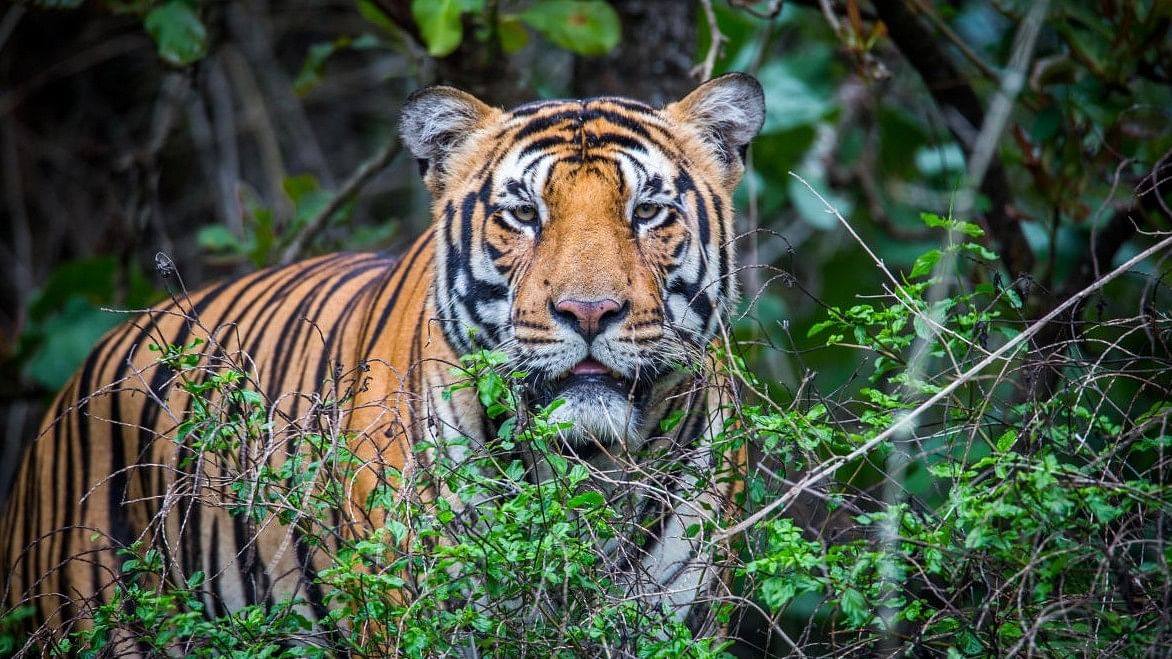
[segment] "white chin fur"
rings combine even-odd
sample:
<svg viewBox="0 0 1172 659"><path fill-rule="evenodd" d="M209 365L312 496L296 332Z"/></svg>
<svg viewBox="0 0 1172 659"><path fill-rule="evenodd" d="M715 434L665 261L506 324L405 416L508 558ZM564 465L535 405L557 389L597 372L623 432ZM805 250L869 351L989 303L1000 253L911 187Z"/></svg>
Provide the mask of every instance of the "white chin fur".
<svg viewBox="0 0 1172 659"><path fill-rule="evenodd" d="M550 421L555 423L570 422L574 424L572 429L562 431L565 440L572 446L580 446L596 440L605 446L622 445L631 448L637 443L638 431L641 420L638 413L628 402L627 397L607 389L592 387L576 387L558 394L564 402L550 416Z"/></svg>

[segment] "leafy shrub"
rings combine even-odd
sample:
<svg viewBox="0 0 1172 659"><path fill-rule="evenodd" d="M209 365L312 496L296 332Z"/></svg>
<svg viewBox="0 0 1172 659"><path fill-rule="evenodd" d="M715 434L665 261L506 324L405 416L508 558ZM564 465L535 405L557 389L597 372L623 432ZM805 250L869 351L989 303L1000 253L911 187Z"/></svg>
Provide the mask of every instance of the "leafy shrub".
<svg viewBox="0 0 1172 659"><path fill-rule="evenodd" d="M202 506L222 506L254 530L272 523L298 527L300 541L329 557L329 567L316 574L329 615L314 623L305 614L308 602L298 599L252 606L216 617L204 605L204 572L187 573L147 541L123 550L122 576L109 601L95 606L92 627L73 632L54 646L57 653L93 656L134 650L189 656L298 657L347 653L420 657L458 655L467 649L491 656L584 656L626 647L644 657L719 656L726 645L712 639L697 639L667 611L649 610L629 595L617 565L644 522L630 514L630 492L605 493L592 485L589 467L556 451L558 425L547 420L556 403L517 423L517 380L525 374L499 372L504 357L487 351L462 358L463 381L451 389L473 388L499 426L498 444L485 450L459 438L446 447L424 442L414 450L429 457L430 467L409 475L394 472L370 498L366 520L380 520L356 532L330 524L335 511L348 508L344 488L362 463L345 448L345 436L300 431L291 445L301 447L277 459L255 459L257 448L273 438L273 407L236 362L214 361L196 339L187 345L153 346L162 364L178 372L174 386L190 395L191 404L173 435L156 440L176 442L181 466L200 468L209 487L195 494L176 482L170 496L198 497ZM539 483L528 482L518 450L534 453L551 468L552 478ZM344 394L320 406L340 410L349 400Z"/></svg>
<svg viewBox="0 0 1172 659"><path fill-rule="evenodd" d="M832 309L809 333L873 356L867 380L854 397L825 398L813 393L785 407L769 403L744 408L744 432L761 440L766 464L787 465L800 486L816 487L800 478L855 452L816 489L832 511L852 518L856 526L845 538L812 535L786 516L760 521L749 534L747 559L739 569L744 589L808 641L794 644L823 655L898 653L937 656L1095 655L1142 656L1159 653L1171 641L1167 597L1169 548L1166 527L1172 503L1168 481L1172 385L1167 376L1172 356L1145 337L1169 332L1167 316L1112 319L1084 327L1077 343L1066 346L1071 355L1038 364L1026 343L975 373L973 367L1022 331L1017 293L981 280L995 256L972 243L957 243L919 258L907 279L893 283L883 303ZM748 488L757 505L795 494L767 471ZM979 228L927 215L926 224L977 237ZM925 410L922 401L959 379L960 386ZM959 266L933 272L938 260L963 256ZM930 297L942 285L957 289L944 297Z"/></svg>

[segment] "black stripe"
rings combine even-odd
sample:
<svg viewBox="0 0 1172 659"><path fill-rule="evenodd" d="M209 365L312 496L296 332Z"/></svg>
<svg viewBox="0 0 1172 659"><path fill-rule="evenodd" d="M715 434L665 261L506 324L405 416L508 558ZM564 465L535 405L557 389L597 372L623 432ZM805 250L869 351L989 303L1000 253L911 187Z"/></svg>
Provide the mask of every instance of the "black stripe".
<svg viewBox="0 0 1172 659"><path fill-rule="evenodd" d="M224 606L224 596L219 587L223 582L223 574L212 583L213 574L206 575L205 588L208 594L209 606L215 618L223 618L227 613ZM212 523L210 531L209 545L206 549L209 553L209 565L216 571L221 564L220 549L219 527L218 523Z"/></svg>
<svg viewBox="0 0 1172 659"><path fill-rule="evenodd" d="M711 235L707 208L692 178L686 171L681 169L676 176L674 182L678 194L682 196L688 192L695 193L695 203L699 228L699 237L701 249L705 249L709 242Z"/></svg>
<svg viewBox="0 0 1172 659"><path fill-rule="evenodd" d="M390 297L383 308L378 320L369 336L366 346L362 350L361 355L367 355L373 350L376 338L381 334L397 304L398 299L402 291L404 283L411 278L415 262L423 249L425 242L419 242L406 258L397 265L387 283L398 275L398 281ZM381 297L381 290L373 296L375 300Z"/></svg>
<svg viewBox="0 0 1172 659"><path fill-rule="evenodd" d="M311 386L320 388L325 382L332 342L336 334L340 319L359 301L365 299L365 293L370 290L371 280L364 284L348 298L332 319L333 324L329 327L322 327L322 312L325 305L335 300L336 293L349 282L375 269L392 268L398 259L388 259L380 255L370 255L372 257L355 265L348 265L346 270L324 294L320 295L317 306L300 321L307 325L302 341L293 349L292 354L304 355L305 366L314 352L308 348L319 332L324 343L316 353L321 356ZM291 356L281 361L281 375L273 379L279 383L285 381L286 371L293 361ZM302 399L299 395L291 402L289 415L293 418L298 418ZM287 392L276 392L282 394Z"/></svg>
<svg viewBox="0 0 1172 659"><path fill-rule="evenodd" d="M548 136L535 140L526 146L520 153L518 157L523 158L540 151L544 151L553 147L571 144L571 141L564 137L563 136Z"/></svg>
<svg viewBox="0 0 1172 659"><path fill-rule="evenodd" d="M702 321L707 321L713 311L713 307L707 296L703 295L698 282L689 283L680 278L678 278L668 286L668 293L683 295L688 301L688 307L697 313Z"/></svg>
<svg viewBox="0 0 1172 659"><path fill-rule="evenodd" d="M592 146L611 145L639 153L643 154L647 153L646 145L632 137L611 132L598 133L600 134L588 135L587 140L588 146Z"/></svg>
<svg viewBox="0 0 1172 659"><path fill-rule="evenodd" d="M560 123L572 122L579 125L600 119L608 121L624 128L644 139L652 139L646 125L615 111L598 108L585 107L578 109L569 109L534 118L514 134L514 140L521 141L529 136L552 127Z"/></svg>
<svg viewBox="0 0 1172 659"><path fill-rule="evenodd" d="M536 158L525 166L523 170L523 176L527 176L531 175L533 170L537 168L544 161L552 157L552 154L547 153Z"/></svg>
<svg viewBox="0 0 1172 659"><path fill-rule="evenodd" d="M730 263L731 244L724 232L727 225L722 201L718 195L713 192L710 186L706 186L713 205L716 225L721 232L721 238L716 246L718 253L718 291L720 299L727 299L731 288Z"/></svg>
<svg viewBox="0 0 1172 659"><path fill-rule="evenodd" d="M523 104L514 109L509 113L514 117L519 117L530 116L542 110L566 103L566 101L558 100L549 100L545 101L536 101Z"/></svg>
<svg viewBox="0 0 1172 659"><path fill-rule="evenodd" d="M618 106L623 109L641 114L653 116L657 114L656 109L645 103L623 97L602 97L595 99L601 102Z"/></svg>

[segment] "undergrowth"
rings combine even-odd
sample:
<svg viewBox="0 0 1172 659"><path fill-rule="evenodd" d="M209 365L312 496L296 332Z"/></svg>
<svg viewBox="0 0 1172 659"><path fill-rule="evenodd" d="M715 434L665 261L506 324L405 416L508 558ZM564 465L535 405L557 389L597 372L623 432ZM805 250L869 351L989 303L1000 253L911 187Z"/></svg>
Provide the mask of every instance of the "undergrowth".
<svg viewBox="0 0 1172 659"><path fill-rule="evenodd" d="M743 396L716 442L721 447L749 440L757 452L742 502L748 514L781 498L815 497L822 522L794 519L782 505L737 534L726 562L736 597L713 605L714 623L741 634L733 609L760 611L767 634L740 652L832 656L1157 656L1172 643L1169 514L1171 320L1154 302L1142 316L1084 322L1061 348L1041 355L1024 341L982 370L972 367L1024 331L1021 297L996 277L994 255L971 241L981 230L970 224L927 215L924 222L949 234L946 247L924 255L903 279L890 282L883 296L846 308L830 308L808 336L835 350L860 350L867 358L858 384L827 395L808 383L793 391L753 375L739 350L723 354L728 376L741 381ZM173 437L183 462L214 460L222 487L220 504L250 524L291 526L326 561L314 579L324 594L325 617L313 622L304 599L285 600L215 616L206 609L204 572L181 573L146 541L123 550L122 578L109 601L95 608L92 628L74 631L51 649L58 654L100 656L128 650L189 656L278 657L401 654L405 656L591 656L630 652L642 657L727 657L731 643L697 637L665 611L648 610L625 593L614 566L623 543L638 543L640 519L631 518L623 495L604 495L586 466L556 451L560 427L549 421L550 408L519 413L518 373L507 372L503 356L485 351L462 358L463 381L447 393L472 387L498 429L491 447L460 440L414 447L429 467L410 474L388 473L364 512L375 523L357 533L341 528L335 512L346 505L345 484L361 465L341 433L303 430L282 459L249 459L251 448L273 432L271 408L243 368L209 369L195 344L155 347L194 403ZM554 476L537 484L527 477L521 450L540 457ZM349 402L345 390L320 404L336 413ZM0 653L17 648L11 634L0 636ZM931 406L922 403L948 386L953 389ZM17 610L0 622L11 625L28 611ZM1167 296L1156 281L1149 296Z"/></svg>

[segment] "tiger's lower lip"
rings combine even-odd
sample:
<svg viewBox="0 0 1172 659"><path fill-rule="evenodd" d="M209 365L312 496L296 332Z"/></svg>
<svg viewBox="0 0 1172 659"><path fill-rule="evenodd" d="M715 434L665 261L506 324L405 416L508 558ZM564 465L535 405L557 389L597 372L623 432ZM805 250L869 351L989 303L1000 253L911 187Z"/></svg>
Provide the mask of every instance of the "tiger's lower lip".
<svg viewBox="0 0 1172 659"><path fill-rule="evenodd" d="M569 371L562 372L557 378L557 382L561 382L574 377L585 377L595 375L605 375L615 380L621 381L626 379L623 374L615 370L609 370L605 373L598 373L576 374Z"/></svg>
<svg viewBox="0 0 1172 659"><path fill-rule="evenodd" d="M628 378L616 371L609 369L603 372L590 374L575 374L569 369L563 372L543 378L539 376L530 381L528 386L531 403L538 406L544 405L573 392L591 399L607 391L632 401L640 409L646 404L653 380L648 377ZM597 389L596 394L590 393L589 389Z"/></svg>
<svg viewBox="0 0 1172 659"><path fill-rule="evenodd" d="M625 394L633 387L631 382L607 373L598 373L596 374L582 374L576 375L572 374L559 378L554 387L555 394L571 388L582 387L602 387Z"/></svg>

